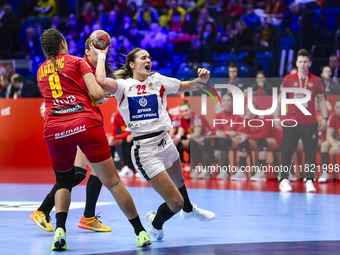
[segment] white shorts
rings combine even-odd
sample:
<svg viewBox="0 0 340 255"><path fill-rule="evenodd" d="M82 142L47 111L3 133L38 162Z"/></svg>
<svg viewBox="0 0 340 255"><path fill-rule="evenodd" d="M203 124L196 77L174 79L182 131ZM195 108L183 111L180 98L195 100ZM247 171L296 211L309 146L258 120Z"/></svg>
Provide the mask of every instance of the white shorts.
<svg viewBox="0 0 340 255"><path fill-rule="evenodd" d="M134 141L131 151L131 156L134 166L144 180L145 181L149 180L161 172L171 167L175 161L179 158L179 153L171 138L165 130L163 133L155 137Z"/></svg>

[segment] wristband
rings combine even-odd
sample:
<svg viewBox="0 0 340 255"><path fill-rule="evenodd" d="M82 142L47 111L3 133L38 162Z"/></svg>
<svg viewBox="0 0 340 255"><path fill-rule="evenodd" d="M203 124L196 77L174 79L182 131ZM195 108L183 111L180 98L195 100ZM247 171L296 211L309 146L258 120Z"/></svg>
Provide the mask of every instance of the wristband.
<svg viewBox="0 0 340 255"><path fill-rule="evenodd" d="M323 120L324 118L327 122L328 121L328 117L323 117Z"/></svg>
<svg viewBox="0 0 340 255"><path fill-rule="evenodd" d="M102 53L99 53L98 55L98 59L102 59L106 60L106 54Z"/></svg>
<svg viewBox="0 0 340 255"><path fill-rule="evenodd" d="M183 136L181 136L181 140L183 140L187 139L187 136L185 135Z"/></svg>

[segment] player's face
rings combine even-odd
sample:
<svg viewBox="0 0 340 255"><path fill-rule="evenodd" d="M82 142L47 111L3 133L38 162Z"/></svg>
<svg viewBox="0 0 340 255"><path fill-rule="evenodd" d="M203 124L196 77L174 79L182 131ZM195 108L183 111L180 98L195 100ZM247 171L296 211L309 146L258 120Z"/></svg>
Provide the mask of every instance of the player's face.
<svg viewBox="0 0 340 255"><path fill-rule="evenodd" d="M340 101L336 102L334 108L336 113L340 118L340 102L338 102Z"/></svg>
<svg viewBox="0 0 340 255"><path fill-rule="evenodd" d="M231 96L227 95L224 95L222 98L222 105L225 111L229 112L232 111L233 106L232 105L232 101L233 103Z"/></svg>
<svg viewBox="0 0 340 255"><path fill-rule="evenodd" d="M299 73L304 73L308 72L312 62L311 62L309 58L305 56L300 56L297 58L296 65L298 69Z"/></svg>
<svg viewBox="0 0 340 255"><path fill-rule="evenodd" d="M191 114L190 109L191 108L187 105L182 105L181 107L180 105L180 110L181 116L185 119L190 119L190 112Z"/></svg>
<svg viewBox="0 0 340 255"><path fill-rule="evenodd" d="M142 51L138 51L135 55L135 60L134 62L130 62L130 66L132 70L134 76L136 75L141 78L146 79L150 74L151 69L152 65L151 58L148 52L144 50L140 50Z"/></svg>
<svg viewBox="0 0 340 255"><path fill-rule="evenodd" d="M87 56L90 62L95 66L97 64L98 60L98 56L91 47L90 50L85 49L85 53Z"/></svg>

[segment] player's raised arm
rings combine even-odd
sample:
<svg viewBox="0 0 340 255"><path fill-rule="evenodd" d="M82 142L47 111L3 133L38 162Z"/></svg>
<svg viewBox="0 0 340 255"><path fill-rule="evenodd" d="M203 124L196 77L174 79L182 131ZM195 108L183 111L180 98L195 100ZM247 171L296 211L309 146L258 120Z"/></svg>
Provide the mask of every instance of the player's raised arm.
<svg viewBox="0 0 340 255"><path fill-rule="evenodd" d="M98 59L95 77L100 86L106 91L110 92L111 93L115 93L116 90L118 85L115 79L106 77L105 64L106 56L108 51L108 47L107 47L103 50L98 49L94 47L92 43L90 44L91 50L92 48L97 55L98 53Z"/></svg>
<svg viewBox="0 0 340 255"><path fill-rule="evenodd" d="M210 71L207 71L209 70L203 68L199 68L197 73L199 77L191 81L185 81L180 83L180 86L178 92L193 91L203 87L206 83L210 77Z"/></svg>

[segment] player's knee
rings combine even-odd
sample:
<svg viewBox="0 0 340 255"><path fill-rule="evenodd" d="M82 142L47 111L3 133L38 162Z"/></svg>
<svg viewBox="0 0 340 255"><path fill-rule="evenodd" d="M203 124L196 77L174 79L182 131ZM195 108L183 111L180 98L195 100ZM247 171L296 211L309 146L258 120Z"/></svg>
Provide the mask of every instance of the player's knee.
<svg viewBox="0 0 340 255"><path fill-rule="evenodd" d="M248 140L247 140L243 142L239 145L238 150L242 152L248 151L246 150L248 149L250 145Z"/></svg>
<svg viewBox="0 0 340 255"><path fill-rule="evenodd" d="M205 138L202 142L201 144L203 152L204 151L205 151L209 150L211 146L211 142L210 139Z"/></svg>
<svg viewBox="0 0 340 255"><path fill-rule="evenodd" d="M182 196L179 196L173 199L172 200L170 204L169 202L169 206L170 210L174 212L175 213L179 212L182 208L184 203L184 200Z"/></svg>
<svg viewBox="0 0 340 255"><path fill-rule="evenodd" d="M220 147L221 151L228 151L232 144L232 142L231 138L227 137L228 138L221 138L220 141Z"/></svg>
<svg viewBox="0 0 340 255"><path fill-rule="evenodd" d="M268 145L268 143L266 139L259 139L258 141L257 139L257 144L259 152L260 151L267 151Z"/></svg>
<svg viewBox="0 0 340 255"><path fill-rule="evenodd" d="M73 166L69 171L63 172L62 172L57 171L54 169L56 177L57 186L57 190L64 188L69 190L71 193L75 178L75 170Z"/></svg>
<svg viewBox="0 0 340 255"><path fill-rule="evenodd" d="M79 184L85 179L87 171L86 169L81 167L76 166L74 167L75 169L75 179L73 185L73 187L77 186Z"/></svg>

